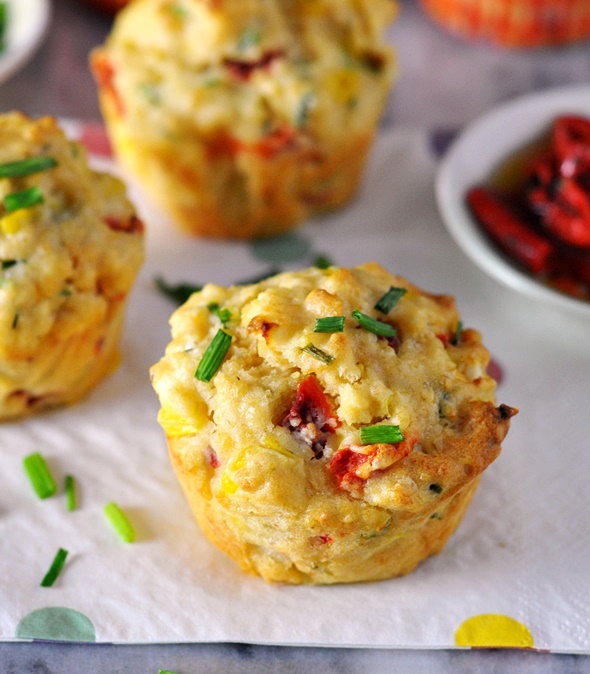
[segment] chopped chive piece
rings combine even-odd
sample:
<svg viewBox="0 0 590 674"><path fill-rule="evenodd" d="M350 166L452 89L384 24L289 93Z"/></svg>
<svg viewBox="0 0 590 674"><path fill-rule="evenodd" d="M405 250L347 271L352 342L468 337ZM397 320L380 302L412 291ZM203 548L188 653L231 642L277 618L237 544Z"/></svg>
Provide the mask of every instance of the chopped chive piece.
<svg viewBox="0 0 590 674"><path fill-rule="evenodd" d="M312 92L308 91L300 99L295 121L295 125L299 128L303 127L308 120L311 109L316 100L316 96Z"/></svg>
<svg viewBox="0 0 590 674"><path fill-rule="evenodd" d="M17 161L0 164L0 178L10 178L26 176L52 168L56 166L57 162L53 157L47 156L37 156Z"/></svg>
<svg viewBox="0 0 590 674"><path fill-rule="evenodd" d="M442 486L436 483L433 483L429 485L429 489L433 492L437 494L439 494L443 491Z"/></svg>
<svg viewBox="0 0 590 674"><path fill-rule="evenodd" d="M14 314L12 323L11 327L12 329L16 329L17 328L20 316L20 311L16 310Z"/></svg>
<svg viewBox="0 0 590 674"><path fill-rule="evenodd" d="M227 327L227 323L231 320L231 313L229 309L221 309L218 303L211 303L207 305L210 312L218 316L224 327Z"/></svg>
<svg viewBox="0 0 590 674"><path fill-rule="evenodd" d="M313 266L314 266L320 269L326 269L333 265L332 261L328 257L324 255L318 255L313 262Z"/></svg>
<svg viewBox="0 0 590 674"><path fill-rule="evenodd" d="M395 328L389 324L373 318L357 310L352 311L352 315L361 327L379 336L386 337L393 337L397 334Z"/></svg>
<svg viewBox="0 0 590 674"><path fill-rule="evenodd" d="M158 669L158 674L176 674L178 673L171 671L173 670L166 670L160 669L159 671Z"/></svg>
<svg viewBox="0 0 590 674"><path fill-rule="evenodd" d="M176 285L169 284L161 277L155 278L155 283L158 289L164 294L179 304L184 304L194 292L199 292L202 288L202 286L181 283Z"/></svg>
<svg viewBox="0 0 590 674"><path fill-rule="evenodd" d="M0 0L0 54L4 51L6 47L7 19L7 6L5 0Z"/></svg>
<svg viewBox="0 0 590 674"><path fill-rule="evenodd" d="M67 511L74 511L76 508L76 487L74 477L68 474L65 479L65 488Z"/></svg>
<svg viewBox="0 0 590 674"><path fill-rule="evenodd" d="M201 381L209 382L219 368L230 346L232 339L231 335L227 333L220 328L205 351L200 361L194 376Z"/></svg>
<svg viewBox="0 0 590 674"><path fill-rule="evenodd" d="M35 186L21 191L12 193L5 195L3 201L6 212L9 213L22 209L34 206L43 202L44 198L40 189Z"/></svg>
<svg viewBox="0 0 590 674"><path fill-rule="evenodd" d="M310 343L303 347L302 346L302 351L323 362L327 364L331 363L334 359L334 357L314 345Z"/></svg>
<svg viewBox="0 0 590 674"><path fill-rule="evenodd" d="M14 259L11 259L7 260L3 260L0 262L0 266L2 270L5 270L10 268L16 265L19 261Z"/></svg>
<svg viewBox="0 0 590 674"><path fill-rule="evenodd" d="M341 332L344 330L345 316L331 316L327 317L317 318L315 325L314 332L323 333L328 333Z"/></svg>
<svg viewBox="0 0 590 674"><path fill-rule="evenodd" d="M405 288L391 286L389 290L379 299L374 308L384 314L387 314L394 307L407 291Z"/></svg>
<svg viewBox="0 0 590 674"><path fill-rule="evenodd" d="M257 28L250 28L245 30L238 42L237 49L240 53L246 51L252 47L259 46L262 36L261 31Z"/></svg>
<svg viewBox="0 0 590 674"><path fill-rule="evenodd" d="M454 346L458 344L460 340L463 327L462 322L459 320L455 331L453 336L451 340L451 344Z"/></svg>
<svg viewBox="0 0 590 674"><path fill-rule="evenodd" d="M65 563L66 558L68 554L68 551L60 547L57 552L49 569L41 582L41 587L48 587L52 586L61 572Z"/></svg>
<svg viewBox="0 0 590 674"><path fill-rule="evenodd" d="M116 533L124 542L131 543L135 540L135 530L125 514L116 503L112 502L104 506L104 513L107 519Z"/></svg>
<svg viewBox="0 0 590 674"><path fill-rule="evenodd" d="M370 444L385 443L394 444L402 441L404 437L398 425L375 425L371 426L361 427L360 432L360 437L361 443L366 445Z"/></svg>
<svg viewBox="0 0 590 674"><path fill-rule="evenodd" d="M23 466L35 492L39 498L44 499L53 495L56 491L56 484L52 476L42 455L38 453L34 453L25 457L23 461Z"/></svg>

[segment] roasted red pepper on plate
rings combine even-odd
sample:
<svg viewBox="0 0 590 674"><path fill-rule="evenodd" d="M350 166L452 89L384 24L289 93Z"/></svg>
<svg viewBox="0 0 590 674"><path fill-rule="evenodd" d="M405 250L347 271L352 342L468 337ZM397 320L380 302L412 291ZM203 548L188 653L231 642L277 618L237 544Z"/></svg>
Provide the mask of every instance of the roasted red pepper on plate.
<svg viewBox="0 0 590 674"><path fill-rule="evenodd" d="M475 218L495 244L512 260L535 276L565 293L590 300L590 120L577 116L559 116L552 125L548 149L535 149L527 167L516 185L500 186L476 185L467 192L466 201ZM548 143L541 141L543 147Z"/></svg>

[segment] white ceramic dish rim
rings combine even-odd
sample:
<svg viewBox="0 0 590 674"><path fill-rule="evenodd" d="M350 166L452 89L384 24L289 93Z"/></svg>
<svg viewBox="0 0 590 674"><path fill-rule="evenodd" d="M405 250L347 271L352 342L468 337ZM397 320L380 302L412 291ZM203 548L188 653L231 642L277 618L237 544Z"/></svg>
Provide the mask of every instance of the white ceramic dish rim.
<svg viewBox="0 0 590 674"><path fill-rule="evenodd" d="M46 33L50 22L51 14L50 0L8 0L9 20L7 26L6 49L0 56L0 85L4 82L27 63L40 45Z"/></svg>
<svg viewBox="0 0 590 674"><path fill-rule="evenodd" d="M484 271L503 284L528 296L590 317L590 303L571 297L552 289L515 268L494 249L470 214L465 202L466 191L473 185L485 181L493 170L502 160L546 131L554 118L562 114L579 114L590 116L590 85L552 89L527 95L499 106L466 128L453 144L441 162L436 177L436 199L439 210L447 229L463 252Z"/></svg>

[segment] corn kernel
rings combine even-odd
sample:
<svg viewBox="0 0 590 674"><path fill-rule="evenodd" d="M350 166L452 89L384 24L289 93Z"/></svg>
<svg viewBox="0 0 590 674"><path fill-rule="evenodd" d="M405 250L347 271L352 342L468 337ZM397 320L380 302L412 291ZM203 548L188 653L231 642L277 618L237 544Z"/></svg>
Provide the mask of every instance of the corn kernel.
<svg viewBox="0 0 590 674"><path fill-rule="evenodd" d="M20 209L6 215L0 219L0 227L4 234L8 234L8 235L17 233L20 229L28 224L31 218L30 209Z"/></svg>
<svg viewBox="0 0 590 674"><path fill-rule="evenodd" d="M175 437L181 437L195 434L198 429L184 416L176 414L168 409L162 408L158 414L158 422L165 431L168 436Z"/></svg>
<svg viewBox="0 0 590 674"><path fill-rule="evenodd" d="M222 491L228 494L233 494L237 492L238 487L236 483L225 473L223 473L221 481L221 487Z"/></svg>
<svg viewBox="0 0 590 674"><path fill-rule="evenodd" d="M348 102L354 99L358 93L359 76L357 71L349 69L341 69L330 74L326 81L327 89L337 101L344 103Z"/></svg>
<svg viewBox="0 0 590 674"><path fill-rule="evenodd" d="M280 444L271 434L265 436L264 443L265 447L272 450L277 452L291 459L295 454Z"/></svg>

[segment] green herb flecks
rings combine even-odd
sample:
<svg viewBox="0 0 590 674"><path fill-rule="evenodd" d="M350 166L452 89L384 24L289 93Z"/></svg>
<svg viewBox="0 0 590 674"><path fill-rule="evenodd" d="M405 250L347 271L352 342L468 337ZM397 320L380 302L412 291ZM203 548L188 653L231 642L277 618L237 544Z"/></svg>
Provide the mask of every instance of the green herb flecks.
<svg viewBox="0 0 590 674"><path fill-rule="evenodd" d="M8 260L2 260L0 263L0 267L3 271L4 270L8 269L18 264L19 260L11 259Z"/></svg>
<svg viewBox="0 0 590 674"><path fill-rule="evenodd" d="M326 364L329 364L334 361L334 357L311 343L308 343L306 346L301 348L301 352L302 351L322 362Z"/></svg>
<svg viewBox="0 0 590 674"><path fill-rule="evenodd" d="M231 318L231 312L228 308L222 309L218 303L213 302L207 305L210 312L217 316L220 320L225 329Z"/></svg>
<svg viewBox="0 0 590 674"><path fill-rule="evenodd" d="M391 286L389 290L379 299L374 308L384 314L388 314L389 312L407 292L405 288Z"/></svg>
<svg viewBox="0 0 590 674"><path fill-rule="evenodd" d="M352 311L352 315L361 327L379 336L388 338L397 336L396 330L392 325L371 317L357 310Z"/></svg>
<svg viewBox="0 0 590 674"><path fill-rule="evenodd" d="M76 486L75 481L72 475L67 475L65 479L65 483L66 505L68 511L74 511L76 508Z"/></svg>
<svg viewBox="0 0 590 674"><path fill-rule="evenodd" d="M41 587L48 587L52 586L60 574L65 563L68 551L60 547L57 552L50 567L41 582Z"/></svg>
<svg viewBox="0 0 590 674"><path fill-rule="evenodd" d="M382 443L393 444L401 442L404 438L402 431L398 425L375 425L371 426L361 427L360 432L360 440L363 445L376 444Z"/></svg>
<svg viewBox="0 0 590 674"><path fill-rule="evenodd" d="M55 482L43 457L40 453L32 453L24 458L23 465L25 471L37 496L41 499L47 498L53 495L56 491L57 487Z"/></svg>
<svg viewBox="0 0 590 674"><path fill-rule="evenodd" d="M456 346L459 342L461 338L461 335L463 328L462 322L459 320L452 338L451 339L451 345Z"/></svg>
<svg viewBox="0 0 590 674"><path fill-rule="evenodd" d="M237 50L241 53L248 51L251 48L259 45L261 41L262 35L261 30L255 27L253 27L244 31L237 44Z"/></svg>
<svg viewBox="0 0 590 674"><path fill-rule="evenodd" d="M430 491L436 494L440 494L443 490L442 486L436 483L433 483L429 485L429 487Z"/></svg>
<svg viewBox="0 0 590 674"><path fill-rule="evenodd" d="M135 539L135 530L124 512L116 503L112 502L104 506L104 514L113 529L122 541L128 543L132 543Z"/></svg>
<svg viewBox="0 0 590 674"><path fill-rule="evenodd" d="M44 199L42 192L38 187L35 186L18 192L16 192L5 195L3 200L5 211L9 213L22 209L31 207L42 203Z"/></svg>
<svg viewBox="0 0 590 674"><path fill-rule="evenodd" d="M0 164L0 178L12 178L23 177L49 169L57 166L57 160L50 156L36 156L17 161Z"/></svg>
<svg viewBox="0 0 590 674"><path fill-rule="evenodd" d="M8 9L5 0L0 0L0 54L5 51L6 47L7 26L8 22Z"/></svg>
<svg viewBox="0 0 590 674"><path fill-rule="evenodd" d="M300 100L295 117L295 125L299 128L304 127L309 118L312 109L316 100L316 95L311 91L304 93Z"/></svg>
<svg viewBox="0 0 590 674"><path fill-rule="evenodd" d="M314 266L320 269L326 269L333 265L333 262L326 256L321 254L317 255L313 262L313 266Z"/></svg>
<svg viewBox="0 0 590 674"><path fill-rule="evenodd" d="M218 370L229 349L232 339L231 335L220 328L205 351L199 363L194 376L197 379L204 382L209 382Z"/></svg>
<svg viewBox="0 0 590 674"><path fill-rule="evenodd" d="M158 289L165 295L180 305L187 301L192 294L201 290L202 286L184 283L176 284L169 284L161 277L156 277L155 282Z"/></svg>
<svg viewBox="0 0 590 674"><path fill-rule="evenodd" d="M315 323L314 332L321 333L327 333L344 332L345 316L331 316L329 317L325 317L317 318Z"/></svg>
<svg viewBox="0 0 590 674"><path fill-rule="evenodd" d="M141 96L150 104L156 106L160 105L162 101L161 95L158 87L155 83L146 82L138 85L138 90Z"/></svg>

